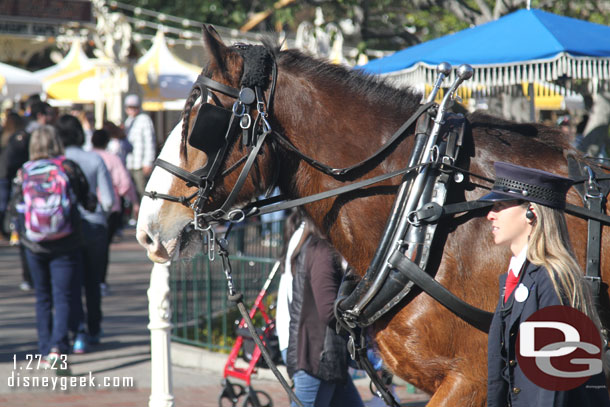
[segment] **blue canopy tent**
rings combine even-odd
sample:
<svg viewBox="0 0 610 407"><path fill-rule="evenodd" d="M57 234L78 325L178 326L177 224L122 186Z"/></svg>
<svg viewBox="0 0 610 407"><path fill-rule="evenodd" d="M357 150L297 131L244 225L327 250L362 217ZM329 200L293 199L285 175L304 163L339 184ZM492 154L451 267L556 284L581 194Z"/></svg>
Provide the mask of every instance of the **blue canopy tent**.
<svg viewBox="0 0 610 407"><path fill-rule="evenodd" d="M552 81L564 76L581 79L592 79L593 92L610 78L610 27L550 13L535 9L523 9L507 15L497 20L404 49L393 54L370 62L358 68L368 73L385 75L398 84L432 83L436 75L435 68L440 62L447 61L455 67L463 63L471 64L474 69L473 79L463 85L471 87L482 86L487 87L517 85L524 83Z"/></svg>

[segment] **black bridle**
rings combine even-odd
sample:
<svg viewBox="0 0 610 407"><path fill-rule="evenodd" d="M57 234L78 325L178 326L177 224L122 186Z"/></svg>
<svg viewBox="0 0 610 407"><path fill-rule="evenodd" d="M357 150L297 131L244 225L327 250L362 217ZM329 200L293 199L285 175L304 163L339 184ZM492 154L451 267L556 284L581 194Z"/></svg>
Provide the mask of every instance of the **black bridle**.
<svg viewBox="0 0 610 407"><path fill-rule="evenodd" d="M265 81L260 79L254 83L244 84L242 79L242 89L238 89L218 82L204 75L199 76L193 86L189 98L206 95L214 101L215 105L208 103L202 104L188 139L190 145L205 152L208 157L207 164L191 173L158 157L154 165L160 167L186 182L187 187L196 187L197 191L189 195L177 196L159 193L155 191L147 191L143 194L153 199L162 199L182 204L192 209L194 213L193 227L197 230L210 232L210 224L227 221L236 223L260 213L262 207L269 206L284 198L280 196L251 203L242 208L237 208L233 206L253 166L257 165L256 159L269 135L273 135L272 144L274 150L276 144L291 152L317 170L335 178L344 178L378 158L400 139L421 115L435 106L432 102L424 104L395 132L383 146L362 161L345 168L336 168L320 162L302 152L280 133L272 129L268 119L272 111L278 72L275 60L266 49L271 63L271 79L268 102L264 98ZM419 169L418 167L404 169L391 173L346 185L342 187L309 197L283 203L282 209L290 208L341 194L368 186ZM208 212L203 211L214 188L215 182L234 170L245 161L245 164L236 182L228 196L218 209ZM242 128L242 145L248 148L248 153L223 172L219 172L227 157L229 150L238 139L237 123ZM224 108L214 91L236 99L231 110ZM184 125L188 130L188 119L191 108L185 107L183 114ZM264 49L260 46L238 45L238 52L257 48ZM266 72L265 66L255 65L252 69ZM255 108L258 113L253 123L250 113ZM266 197L273 189L275 181L267 189ZM248 60L244 57L244 65L248 65Z"/></svg>
<svg viewBox="0 0 610 407"><path fill-rule="evenodd" d="M187 141L192 146L205 152L208 157L207 164L191 173L158 157L154 164L186 182L187 187L196 187L198 191L186 196L178 196L163 194L153 191L147 191L143 194L153 199L162 199L183 204L195 211L193 224L196 230L209 230L208 223L215 221L229 220L233 222L238 222L244 219L245 215L240 209L233 209L233 205L268 136L272 130L268 118L274 96L277 77L277 66L274 59L270 58L272 66L268 103L265 99L264 82L245 84L239 89L220 83L204 75L198 76L190 93L190 98L197 94L213 100L215 104L205 103L200 106L198 114ZM219 209L205 213L204 208L208 202L216 181L233 171L245 160L245 164L232 190ZM249 152L223 172L219 172L226 159L229 151L239 137L237 127L238 122L242 132L242 144ZM214 91L236 99L230 110L224 107ZM183 114L187 129L190 107ZM251 113L254 108L257 112L256 118L253 122ZM239 50L247 49L247 46L240 46Z"/></svg>

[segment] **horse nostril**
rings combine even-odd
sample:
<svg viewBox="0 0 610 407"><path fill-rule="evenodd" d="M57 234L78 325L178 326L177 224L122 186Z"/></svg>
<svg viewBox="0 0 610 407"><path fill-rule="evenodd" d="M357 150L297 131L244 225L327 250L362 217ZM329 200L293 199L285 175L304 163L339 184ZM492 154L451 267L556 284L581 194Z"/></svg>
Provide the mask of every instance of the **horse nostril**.
<svg viewBox="0 0 610 407"><path fill-rule="evenodd" d="M148 248L154 244L154 240L148 232L144 230L138 230L136 234L136 238L137 240L143 247Z"/></svg>

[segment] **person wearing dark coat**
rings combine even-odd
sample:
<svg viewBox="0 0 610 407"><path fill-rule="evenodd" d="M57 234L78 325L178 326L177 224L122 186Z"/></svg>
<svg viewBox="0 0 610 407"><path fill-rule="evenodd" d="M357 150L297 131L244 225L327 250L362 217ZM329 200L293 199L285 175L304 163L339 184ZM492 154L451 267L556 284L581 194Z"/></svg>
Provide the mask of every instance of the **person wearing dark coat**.
<svg viewBox="0 0 610 407"><path fill-rule="evenodd" d="M487 217L491 222L493 236L495 244L509 246L513 254L507 273L499 278L500 298L490 328L488 344L488 384L487 407L533 407L610 406L610 401L603 371L593 375L579 386L566 390L555 390L542 387L530 371L524 373L518 356L517 341L520 325L537 311L550 306L569 306L582 312L592 320L599 335L599 318L592 302L588 286L572 253L563 212L566 194L572 184L572 180L542 171L506 163L496 162L496 180L491 192L479 200L495 202Z"/></svg>
<svg viewBox="0 0 610 407"><path fill-rule="evenodd" d="M288 346L286 360L287 369L294 382L295 394L305 407L356 407L363 406L361 398L348 373L348 354L345 338L335 332L334 304L343 274L339 255L332 247L317 231L311 222L306 221L301 238L292 255L292 300L289 305L290 320Z"/></svg>

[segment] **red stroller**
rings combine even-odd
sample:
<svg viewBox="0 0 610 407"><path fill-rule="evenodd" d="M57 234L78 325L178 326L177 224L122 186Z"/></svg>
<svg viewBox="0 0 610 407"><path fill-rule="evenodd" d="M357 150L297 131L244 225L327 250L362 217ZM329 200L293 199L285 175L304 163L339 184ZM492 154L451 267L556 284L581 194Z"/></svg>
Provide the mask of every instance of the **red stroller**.
<svg viewBox="0 0 610 407"><path fill-rule="evenodd" d="M225 365L222 382L223 388L219 401L219 407L237 407L240 397L245 396L242 407L273 407L272 399L266 392L253 389L251 385L251 375L256 371L257 365L262 367L266 366L265 361L261 359L261 350L255 345L242 317L236 329L237 338ZM263 287L259 293L249 313L250 318L253 319L257 312L261 313L264 323L263 327L255 327L261 339L274 359L280 359L278 342L275 333L275 321L270 318L263 304L263 299L280 266L280 262L276 261ZM246 369L235 366L241 349L243 351L242 356L249 363ZM237 383L229 382L228 376L245 381L247 387ZM224 403L222 402L227 400L230 404Z"/></svg>

